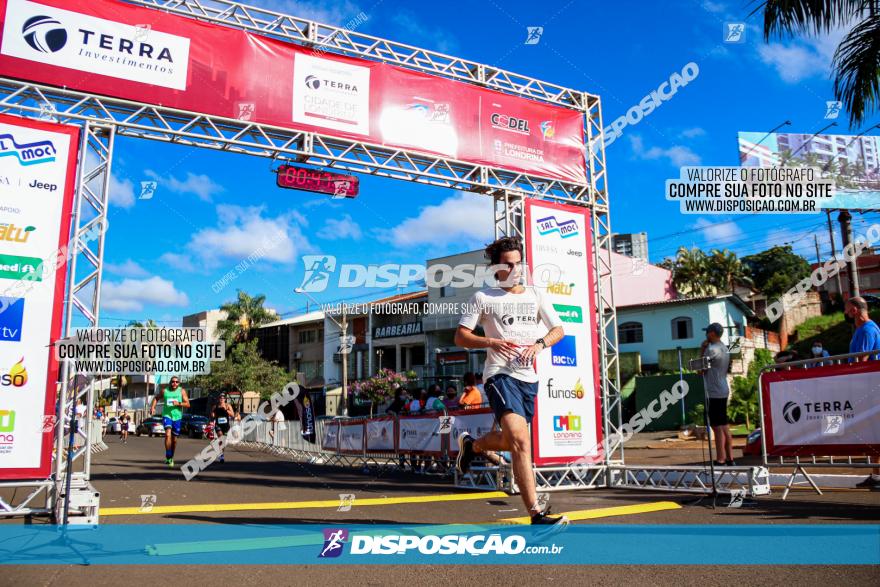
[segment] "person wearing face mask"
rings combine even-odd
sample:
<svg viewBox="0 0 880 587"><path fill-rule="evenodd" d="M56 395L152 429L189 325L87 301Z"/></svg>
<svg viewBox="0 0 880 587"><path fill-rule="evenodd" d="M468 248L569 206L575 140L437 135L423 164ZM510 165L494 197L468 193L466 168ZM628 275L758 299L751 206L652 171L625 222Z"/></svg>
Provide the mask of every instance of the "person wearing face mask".
<svg viewBox="0 0 880 587"><path fill-rule="evenodd" d="M811 349L811 356L814 358L820 358L818 359L826 358L830 356L828 351L824 349L823 342L818 340L813 342ZM830 365L832 363L829 361L817 361L811 364L813 367L826 365Z"/></svg>

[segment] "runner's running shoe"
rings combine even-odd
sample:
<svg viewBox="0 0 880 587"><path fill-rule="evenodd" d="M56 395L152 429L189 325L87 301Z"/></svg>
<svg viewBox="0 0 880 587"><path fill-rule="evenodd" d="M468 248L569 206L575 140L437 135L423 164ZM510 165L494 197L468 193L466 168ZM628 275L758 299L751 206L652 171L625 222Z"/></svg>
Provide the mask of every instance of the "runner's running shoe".
<svg viewBox="0 0 880 587"><path fill-rule="evenodd" d="M536 526L544 526L545 528L536 531L535 535L536 539L542 540L554 535L565 530L570 522L566 516L562 515L555 516L550 514L549 506L546 511L535 514L531 516L531 525Z"/></svg>
<svg viewBox="0 0 880 587"><path fill-rule="evenodd" d="M472 462L475 456L475 452L473 448L474 438L467 432L462 432L458 438L459 451L457 457L456 466L460 474L465 475L469 470Z"/></svg>

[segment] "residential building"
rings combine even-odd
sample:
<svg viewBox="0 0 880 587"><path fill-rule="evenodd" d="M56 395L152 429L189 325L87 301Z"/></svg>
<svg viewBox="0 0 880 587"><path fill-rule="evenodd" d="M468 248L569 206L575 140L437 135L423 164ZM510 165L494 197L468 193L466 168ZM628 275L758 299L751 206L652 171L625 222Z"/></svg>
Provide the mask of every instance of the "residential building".
<svg viewBox="0 0 880 587"><path fill-rule="evenodd" d="M269 323L257 330L257 338L260 343L260 351L263 358L276 361L291 372L301 374L300 383L309 388L321 388L324 383L324 326L325 316L322 311L313 311L306 314Z"/></svg>
<svg viewBox="0 0 880 587"><path fill-rule="evenodd" d="M206 328L207 337L209 341L214 342L220 339L217 328L219 321L226 319L228 314L225 311L217 309L211 309L182 317L182 327L199 327Z"/></svg>
<svg viewBox="0 0 880 587"><path fill-rule="evenodd" d="M880 255L863 253L856 259L857 265L857 271L860 293L880 295ZM849 264L844 264L839 273L841 286L843 290L843 298L848 299L851 295L849 284ZM833 277L818 287L820 294L839 296L837 277ZM819 265L814 263L810 266L812 270L818 269Z"/></svg>
<svg viewBox="0 0 880 587"><path fill-rule="evenodd" d="M617 253L629 257L638 258L648 260L648 248L647 233L641 232L639 233L618 233L612 235L612 250Z"/></svg>

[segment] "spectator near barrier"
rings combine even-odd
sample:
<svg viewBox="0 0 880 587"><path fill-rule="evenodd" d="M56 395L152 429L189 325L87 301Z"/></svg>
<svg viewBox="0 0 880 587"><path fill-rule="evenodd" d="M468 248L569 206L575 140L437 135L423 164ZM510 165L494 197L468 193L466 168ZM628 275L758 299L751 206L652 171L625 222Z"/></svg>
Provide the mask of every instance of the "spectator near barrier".
<svg viewBox="0 0 880 587"><path fill-rule="evenodd" d="M465 387L462 396L459 400L460 406L465 409L477 409L483 402L482 396L479 390L476 386L476 379L474 373L468 372L463 377Z"/></svg>
<svg viewBox="0 0 880 587"><path fill-rule="evenodd" d="M850 353L880 351L880 328L869 316L867 303L864 298L857 296L849 299L846 303L845 314L846 319L854 324L855 330L850 343ZM874 468L871 475L855 486L876 490L880 489L880 468ZM880 353L855 358L850 360L856 362L874 360L880 360Z"/></svg>

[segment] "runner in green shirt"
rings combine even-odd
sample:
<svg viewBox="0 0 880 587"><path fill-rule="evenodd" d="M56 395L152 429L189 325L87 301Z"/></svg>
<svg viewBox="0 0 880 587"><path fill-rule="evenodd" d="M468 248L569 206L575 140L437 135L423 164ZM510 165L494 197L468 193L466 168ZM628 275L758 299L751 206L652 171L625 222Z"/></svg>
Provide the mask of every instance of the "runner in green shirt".
<svg viewBox="0 0 880 587"><path fill-rule="evenodd" d="M180 433L183 412L182 408L190 408L190 403L186 392L180 385L179 378L175 376L170 379L169 387L164 388L153 398L150 409L150 414L153 415L158 401L163 401L163 420L165 431L165 462L170 467L174 466L173 458L176 447L176 440Z"/></svg>

